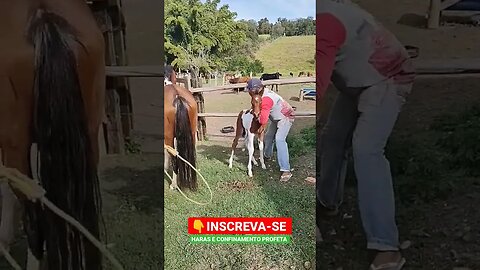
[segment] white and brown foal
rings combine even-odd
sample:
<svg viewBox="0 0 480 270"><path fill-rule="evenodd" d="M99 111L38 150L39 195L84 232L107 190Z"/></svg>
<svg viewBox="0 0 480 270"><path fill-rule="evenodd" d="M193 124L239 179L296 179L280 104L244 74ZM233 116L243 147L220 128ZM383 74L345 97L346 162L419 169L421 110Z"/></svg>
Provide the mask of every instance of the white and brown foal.
<svg viewBox="0 0 480 270"><path fill-rule="evenodd" d="M237 117L236 128L236 135L232 145L232 150L229 162L229 168L232 168L233 159L237 144L240 137L243 137L245 142L245 147L248 151L249 158L247 166L249 177L253 177L252 166L252 161L255 166L259 166L254 156L254 140L257 136L260 153L260 161L262 169L267 169L264 160L264 143L265 129L261 127L258 118L260 114L261 106L261 98L263 94L263 90L256 93L250 92L251 98L251 109L241 111Z"/></svg>

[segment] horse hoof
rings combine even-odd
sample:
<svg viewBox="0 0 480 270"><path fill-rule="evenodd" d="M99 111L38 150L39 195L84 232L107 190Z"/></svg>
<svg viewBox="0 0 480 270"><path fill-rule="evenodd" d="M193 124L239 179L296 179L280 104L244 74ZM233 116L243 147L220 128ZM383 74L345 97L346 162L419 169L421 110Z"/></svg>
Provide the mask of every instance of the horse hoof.
<svg viewBox="0 0 480 270"><path fill-rule="evenodd" d="M174 191L178 189L178 186L176 185L172 185L171 183L170 188L173 192Z"/></svg>
<svg viewBox="0 0 480 270"><path fill-rule="evenodd" d="M251 179L253 177L253 173L248 173L248 175Z"/></svg>
<svg viewBox="0 0 480 270"><path fill-rule="evenodd" d="M233 167L231 163L229 165L230 170L231 168L232 170L232 166Z"/></svg>
<svg viewBox="0 0 480 270"><path fill-rule="evenodd" d="M266 165L264 164L262 164L262 169L267 169Z"/></svg>

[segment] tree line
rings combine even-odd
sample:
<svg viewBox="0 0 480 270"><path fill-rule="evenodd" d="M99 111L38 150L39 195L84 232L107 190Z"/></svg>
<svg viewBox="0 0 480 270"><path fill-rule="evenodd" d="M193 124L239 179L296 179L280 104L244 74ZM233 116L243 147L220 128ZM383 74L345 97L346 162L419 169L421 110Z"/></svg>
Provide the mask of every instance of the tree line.
<svg viewBox="0 0 480 270"><path fill-rule="evenodd" d="M192 87L200 87L198 79L201 73L207 74L213 71L227 71L240 72L245 75L251 73L258 74L264 72L262 62L255 58L255 53L258 49L262 41L259 35L267 33L273 38L285 35L314 34L314 25L312 33L310 28L311 18L290 21L285 19L280 19L268 28L268 20L264 19L257 22L253 20L236 20L236 13L230 10L227 4L220 6L220 0L207 0L203 2L199 0L165 0L165 24L164 28L165 46L165 62L183 70L188 70L192 76Z"/></svg>
<svg viewBox="0 0 480 270"><path fill-rule="evenodd" d="M294 20L289 20L285 18L278 18L276 22L272 24L266 17L256 22L258 34L263 35L268 34L275 38L281 36L292 36L311 35L315 35L315 19L312 17L305 18L301 18Z"/></svg>

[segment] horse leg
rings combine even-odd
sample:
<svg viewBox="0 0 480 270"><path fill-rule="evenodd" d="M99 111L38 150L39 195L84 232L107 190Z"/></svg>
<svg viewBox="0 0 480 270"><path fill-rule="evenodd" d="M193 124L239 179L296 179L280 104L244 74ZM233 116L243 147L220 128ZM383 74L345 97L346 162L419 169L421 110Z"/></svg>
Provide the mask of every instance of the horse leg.
<svg viewBox="0 0 480 270"><path fill-rule="evenodd" d="M165 150L164 153L164 167L167 172L172 168L171 165L172 160L172 156L169 152ZM173 169L172 172L172 183L170 184L170 188L171 190L175 190L176 189L174 185L174 180L176 184L176 175Z"/></svg>
<svg viewBox="0 0 480 270"><path fill-rule="evenodd" d="M14 193L8 183L5 182L1 184L2 202L2 211L0 225L0 243L9 251L9 245L13 242L16 233L20 227L21 223L21 218L20 214L22 210L22 206ZM25 175L30 176L29 153L26 149L26 147L5 147L2 152L3 162L7 168L15 168Z"/></svg>
<svg viewBox="0 0 480 270"><path fill-rule="evenodd" d="M260 161L262 169L266 169L266 167L264 159L264 141L263 143L264 137L264 133L260 133L262 134L258 134L258 139L260 154Z"/></svg>
<svg viewBox="0 0 480 270"><path fill-rule="evenodd" d="M177 175L173 169L172 176L172 182L170 186L170 189L173 190L177 190L178 188ZM175 151L177 149L177 145L176 138L174 138L173 143ZM179 160L177 161L175 162L183 162Z"/></svg>

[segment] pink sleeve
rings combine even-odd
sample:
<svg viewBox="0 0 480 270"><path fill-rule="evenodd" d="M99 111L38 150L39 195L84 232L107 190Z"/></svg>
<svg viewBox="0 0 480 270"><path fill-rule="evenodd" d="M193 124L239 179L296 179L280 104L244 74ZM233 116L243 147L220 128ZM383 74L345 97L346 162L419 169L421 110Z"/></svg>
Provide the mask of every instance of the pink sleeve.
<svg viewBox="0 0 480 270"><path fill-rule="evenodd" d="M270 112L273 106L273 100L269 97L263 97L262 99L261 110L259 118L259 122L262 126L263 125L267 123L269 118Z"/></svg>
<svg viewBox="0 0 480 270"><path fill-rule="evenodd" d="M330 83L331 76L335 65L336 55L340 47L342 46L346 39L346 30L341 21L331 14L325 13L317 14L316 23L316 71L317 75L316 79L317 97L319 99L323 97Z"/></svg>

